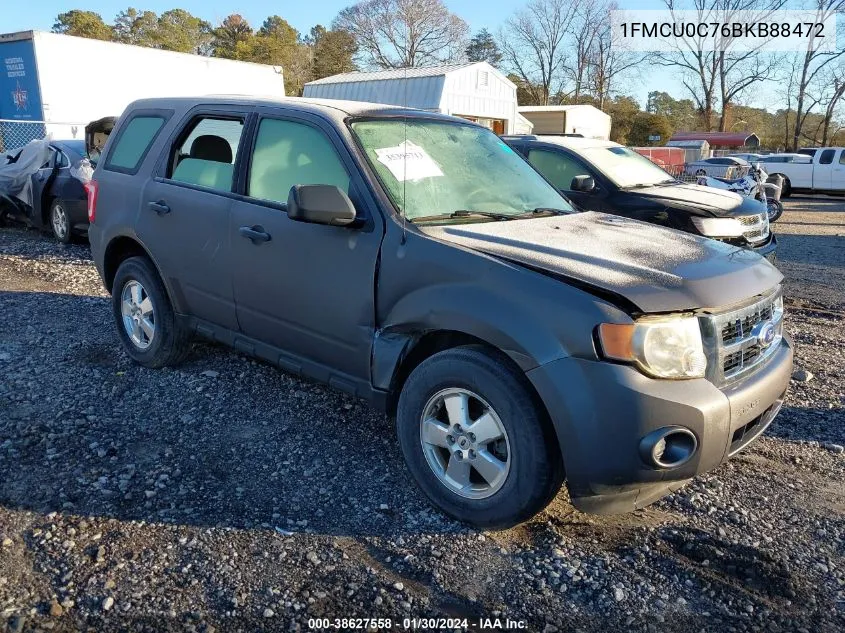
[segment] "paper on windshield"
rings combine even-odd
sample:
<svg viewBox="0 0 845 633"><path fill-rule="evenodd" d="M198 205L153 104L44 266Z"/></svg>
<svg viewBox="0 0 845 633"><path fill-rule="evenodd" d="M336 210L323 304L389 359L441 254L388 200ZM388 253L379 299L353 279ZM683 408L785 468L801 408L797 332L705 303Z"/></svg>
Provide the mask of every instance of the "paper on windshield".
<svg viewBox="0 0 845 633"><path fill-rule="evenodd" d="M377 159L388 168L397 181L418 180L425 178L442 177L443 174L436 162L431 158L423 148L410 141L405 141L394 147L376 149Z"/></svg>

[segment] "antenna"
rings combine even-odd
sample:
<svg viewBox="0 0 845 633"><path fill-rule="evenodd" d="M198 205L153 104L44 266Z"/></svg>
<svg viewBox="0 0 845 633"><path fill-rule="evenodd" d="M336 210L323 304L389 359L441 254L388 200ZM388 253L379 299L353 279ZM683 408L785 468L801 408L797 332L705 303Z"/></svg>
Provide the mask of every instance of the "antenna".
<svg viewBox="0 0 845 633"><path fill-rule="evenodd" d="M407 203L407 157L408 153L407 146L407 112L403 112L403 134L404 138L403 143L403 198L401 210L402 224L402 235L400 244L405 245L407 234L406 236L407 213L406 209ZM403 83L403 108L408 108L408 75L407 64L403 69L404 80Z"/></svg>

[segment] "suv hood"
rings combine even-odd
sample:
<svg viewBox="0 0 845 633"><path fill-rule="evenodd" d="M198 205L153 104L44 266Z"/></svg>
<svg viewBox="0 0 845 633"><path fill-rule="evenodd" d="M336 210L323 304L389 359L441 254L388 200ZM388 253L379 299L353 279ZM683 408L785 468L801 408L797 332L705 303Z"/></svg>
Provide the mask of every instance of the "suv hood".
<svg viewBox="0 0 845 633"><path fill-rule="evenodd" d="M747 213L759 212L756 206L761 203L753 199L754 205L744 204L746 198L734 192L690 183L679 183L677 184L663 185L631 190L627 191L633 196L647 199L671 207L694 211L709 213L717 216L734 215L741 215Z"/></svg>
<svg viewBox="0 0 845 633"><path fill-rule="evenodd" d="M621 217L592 212L542 218L453 225L418 226L423 233L434 238L514 262L551 275L556 275L621 296L646 313L654 313L718 308L741 302L772 288L784 278L777 269L755 253L713 240Z"/></svg>

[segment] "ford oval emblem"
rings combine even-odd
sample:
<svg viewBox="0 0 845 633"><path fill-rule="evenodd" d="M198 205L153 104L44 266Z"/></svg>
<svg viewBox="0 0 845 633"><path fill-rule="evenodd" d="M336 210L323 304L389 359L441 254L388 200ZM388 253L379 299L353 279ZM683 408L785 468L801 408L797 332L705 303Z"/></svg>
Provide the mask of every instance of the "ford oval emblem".
<svg viewBox="0 0 845 633"><path fill-rule="evenodd" d="M751 332L751 334L757 341L761 348L765 348L771 345L775 338L775 327L773 321L763 321L754 326Z"/></svg>

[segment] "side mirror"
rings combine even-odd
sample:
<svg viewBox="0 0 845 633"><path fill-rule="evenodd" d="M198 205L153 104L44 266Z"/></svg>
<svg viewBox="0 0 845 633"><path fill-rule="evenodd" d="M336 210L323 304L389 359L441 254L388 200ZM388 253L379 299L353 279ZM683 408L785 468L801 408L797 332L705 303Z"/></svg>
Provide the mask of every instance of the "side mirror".
<svg viewBox="0 0 845 633"><path fill-rule="evenodd" d="M345 226L355 221L356 217L356 211L352 202L344 191L333 185L295 185L290 190L287 203L287 214L290 219L298 221L335 226Z"/></svg>
<svg viewBox="0 0 845 633"><path fill-rule="evenodd" d="M578 175L571 180L570 190L586 193L594 191L596 187L594 179L588 175Z"/></svg>

